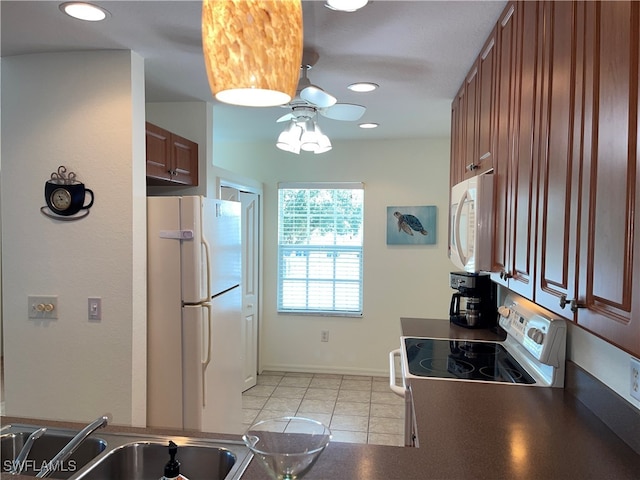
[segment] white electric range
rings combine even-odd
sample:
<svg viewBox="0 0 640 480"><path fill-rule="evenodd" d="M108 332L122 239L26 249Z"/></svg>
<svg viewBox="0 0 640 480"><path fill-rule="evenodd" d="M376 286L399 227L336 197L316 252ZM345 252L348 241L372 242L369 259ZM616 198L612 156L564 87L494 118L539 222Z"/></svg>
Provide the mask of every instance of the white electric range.
<svg viewBox="0 0 640 480"><path fill-rule="evenodd" d="M564 383L566 344L566 323L514 294L509 294L498 310L500 327L507 333L505 341L474 340L455 338L401 337L401 348L390 352L390 387L393 392L405 398L405 444L416 447L418 443L410 384L417 381L452 381L492 383L518 386L563 387ZM401 357L402 385L396 385L395 359Z"/></svg>

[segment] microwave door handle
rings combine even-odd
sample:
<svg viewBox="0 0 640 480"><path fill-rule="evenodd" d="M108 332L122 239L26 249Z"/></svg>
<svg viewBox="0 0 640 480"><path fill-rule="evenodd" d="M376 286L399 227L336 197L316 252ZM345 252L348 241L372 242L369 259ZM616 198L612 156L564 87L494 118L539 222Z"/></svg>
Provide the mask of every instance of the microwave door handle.
<svg viewBox="0 0 640 480"><path fill-rule="evenodd" d="M395 363L395 357L399 357L401 354L401 349L397 349L390 352L389 355L390 374L389 375L390 387L393 392L394 393L404 398L405 396L405 388L401 387L396 384Z"/></svg>
<svg viewBox="0 0 640 480"><path fill-rule="evenodd" d="M466 191L462 197L459 203L456 211L454 228L455 244L456 249L459 257L463 265L466 265L468 259L465 257L461 246L460 235L461 212L468 197L468 191Z"/></svg>
<svg viewBox="0 0 640 480"><path fill-rule="evenodd" d="M207 356L201 360L202 388L202 406L206 407L206 371L211 359L211 347L212 343L211 339L212 335L212 307L210 303L202 303L202 308L206 309L206 316L203 322L203 340L206 341L206 348L203 344L203 352ZM206 335L204 332L206 327Z"/></svg>

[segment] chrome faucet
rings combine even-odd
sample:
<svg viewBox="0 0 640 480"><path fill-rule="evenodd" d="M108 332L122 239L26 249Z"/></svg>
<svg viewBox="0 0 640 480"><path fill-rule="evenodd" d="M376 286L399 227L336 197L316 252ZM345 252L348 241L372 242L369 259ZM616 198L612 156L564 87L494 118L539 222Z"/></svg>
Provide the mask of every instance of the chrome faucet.
<svg viewBox="0 0 640 480"><path fill-rule="evenodd" d="M14 460L12 467L9 473L14 474L20 474L24 468L25 462L35 441L43 435L47 431L47 427L43 427L36 430L30 435L25 443L19 453Z"/></svg>
<svg viewBox="0 0 640 480"><path fill-rule="evenodd" d="M105 415L98 418L88 425L74 436L72 440L60 450L60 452L42 468L36 476L36 478L44 478L51 474L57 468L59 468L60 464L69 458L88 436L98 429L105 427L110 420L109 416Z"/></svg>

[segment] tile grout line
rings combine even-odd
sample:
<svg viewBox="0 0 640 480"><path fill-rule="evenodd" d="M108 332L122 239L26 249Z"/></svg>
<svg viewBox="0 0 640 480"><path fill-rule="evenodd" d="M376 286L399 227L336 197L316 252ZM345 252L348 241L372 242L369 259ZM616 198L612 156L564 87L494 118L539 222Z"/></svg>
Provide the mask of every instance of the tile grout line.
<svg viewBox="0 0 640 480"><path fill-rule="evenodd" d="M363 433L365 439L364 443L370 444L373 434L385 436L401 437L401 434L391 433L379 433L371 432L373 403L374 383L374 377L368 376L357 376L361 378L353 380L368 380L370 387L366 390L354 390L368 393L368 402L363 402L355 401L355 403L366 403L368 407L368 415L366 415L366 431L354 430L340 430L332 429L332 431L341 432L358 435ZM273 396L278 387L290 387L301 388L300 385L282 385L285 377L291 378L297 376L293 374L287 375L291 372L273 372L273 374L279 377L277 383L273 385L273 389L265 398L263 405L257 412L252 421L255 421L259 416L263 414L268 402L272 398L282 398ZM329 429L335 417L341 391L348 392L353 391L347 388L343 390L344 381L347 380L344 375L339 375L340 381L337 388L318 386L316 387L320 389L325 388L329 390L335 390L336 396L330 413L322 413L318 412L317 415L327 415L329 418L328 425ZM308 375L303 374L302 377L310 378L308 384L302 388L304 389L298 405L293 416L305 416L313 418L313 411L310 415L300 412L303 403L312 386L314 379L319 375L313 373ZM381 421L396 421L403 425L402 419L392 415L388 417L384 416L380 417ZM344 413L345 416L360 417L363 415ZM380 405L393 405L393 403L389 403L381 402ZM354 403L346 399L344 403ZM402 443L393 443L401 447ZM377 393L382 391L376 388ZM354 440L343 440L350 442ZM272 385L265 384L267 387Z"/></svg>

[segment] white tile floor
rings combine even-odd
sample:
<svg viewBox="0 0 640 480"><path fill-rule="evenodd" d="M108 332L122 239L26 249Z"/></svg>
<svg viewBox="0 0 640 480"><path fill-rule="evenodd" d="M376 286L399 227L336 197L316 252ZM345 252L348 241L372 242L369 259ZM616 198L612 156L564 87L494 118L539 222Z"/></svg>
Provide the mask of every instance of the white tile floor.
<svg viewBox="0 0 640 480"><path fill-rule="evenodd" d="M387 378L382 377L276 372L263 372L258 378L257 385L243 393L243 411L245 428L259 420L280 416L303 416L315 419L329 426L333 435L333 441L403 446L404 412L404 400L390 391Z"/></svg>

